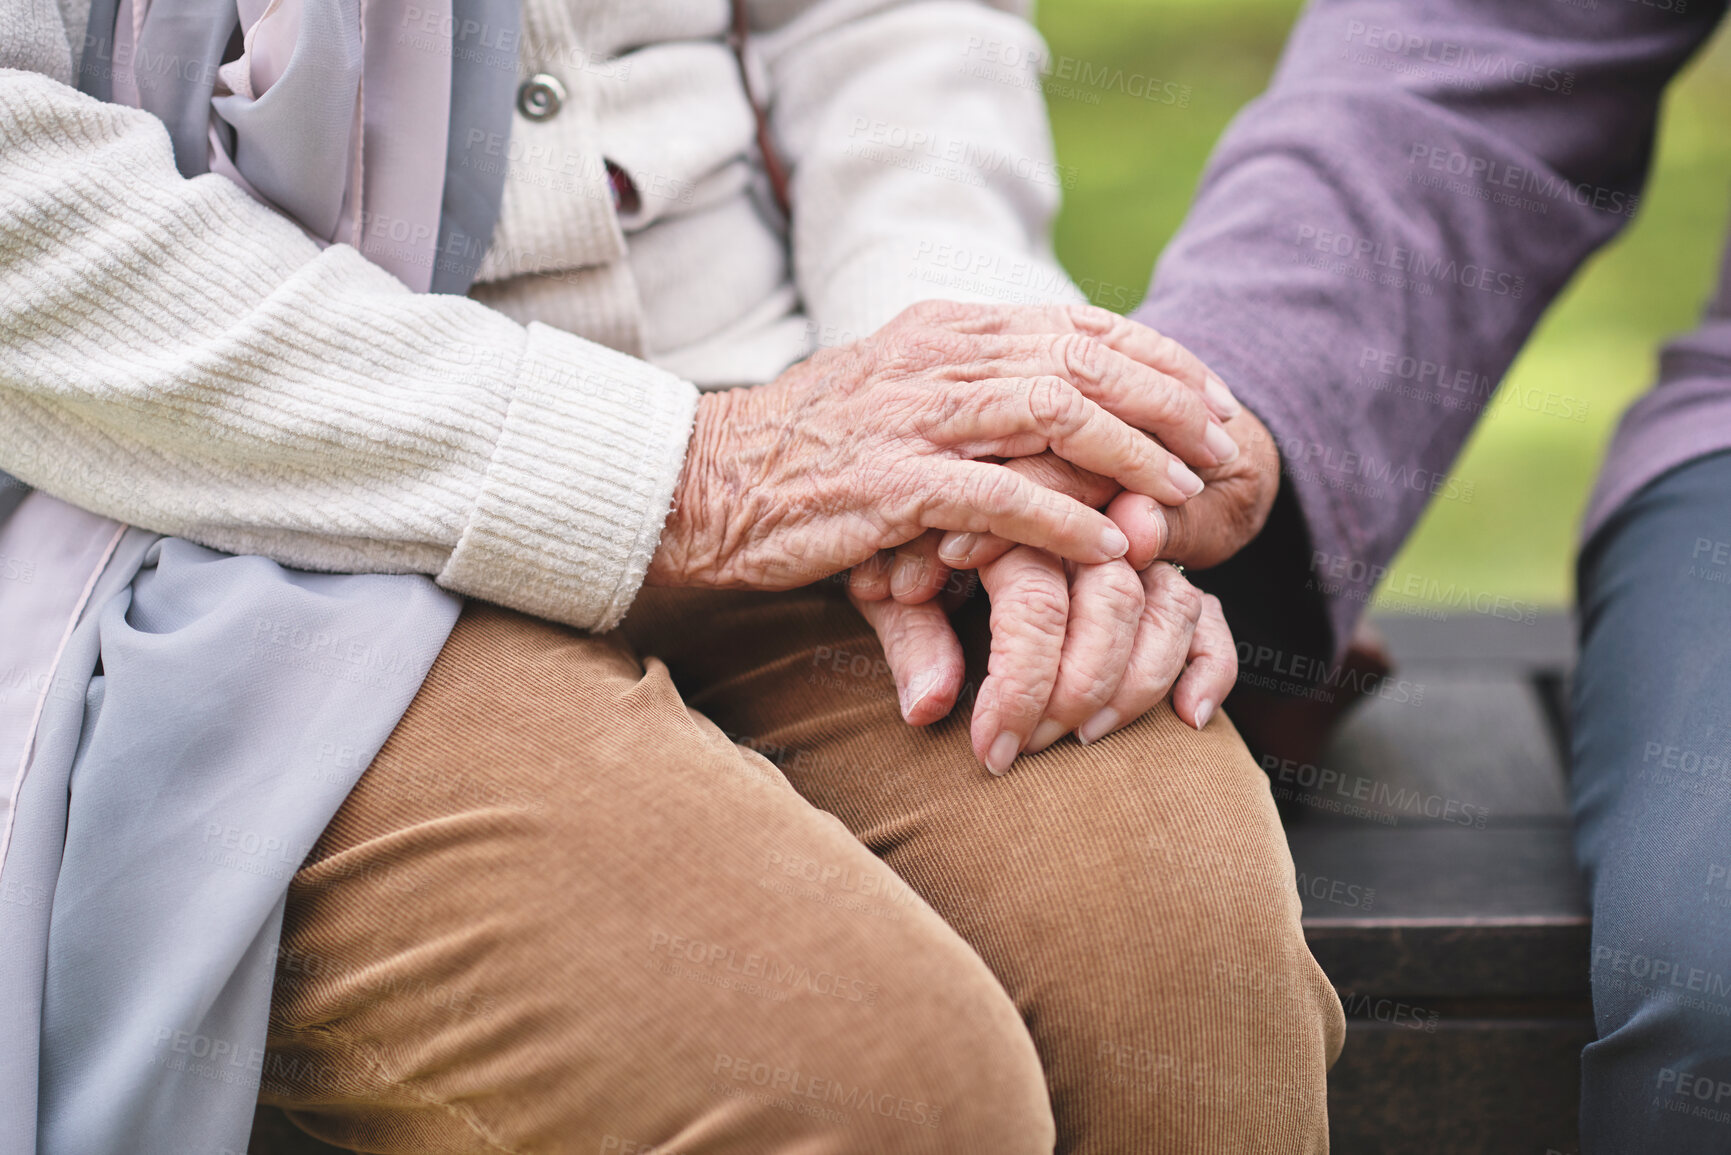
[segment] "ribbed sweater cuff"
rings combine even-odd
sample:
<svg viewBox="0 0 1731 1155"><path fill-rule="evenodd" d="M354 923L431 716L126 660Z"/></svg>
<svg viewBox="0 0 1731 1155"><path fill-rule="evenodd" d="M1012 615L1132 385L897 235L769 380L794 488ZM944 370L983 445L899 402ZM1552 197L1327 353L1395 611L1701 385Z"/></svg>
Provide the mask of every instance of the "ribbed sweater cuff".
<svg viewBox="0 0 1731 1155"><path fill-rule="evenodd" d="M623 618L642 582L669 511L692 428L698 394L694 386L658 368L544 325L531 323L514 393L476 507L437 582L448 589L596 632L610 629Z"/></svg>

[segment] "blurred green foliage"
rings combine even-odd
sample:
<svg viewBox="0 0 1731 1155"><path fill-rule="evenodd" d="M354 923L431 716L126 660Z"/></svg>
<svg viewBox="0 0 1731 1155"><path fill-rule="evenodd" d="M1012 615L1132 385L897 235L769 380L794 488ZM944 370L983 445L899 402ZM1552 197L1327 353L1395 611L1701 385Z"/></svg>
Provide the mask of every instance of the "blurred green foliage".
<svg viewBox="0 0 1731 1155"><path fill-rule="evenodd" d="M1713 286L1731 191L1731 35L1728 31L1696 59L1668 95L1654 176L1635 222L1618 241L1591 261L1549 313L1507 380L1523 393L1548 390L1586 404L1587 420L1578 422L1493 403L1454 470L1474 487L1472 502L1435 502L1394 566L1396 572L1556 607L1571 602L1577 525L1606 444L1624 407L1651 385L1662 340L1691 327ZM1119 67L1179 86L1173 103L1139 99L1125 92L1047 85L1059 160L1075 173L1057 228L1057 250L1071 273L1105 303L1139 300L1159 251L1178 228L1211 147L1235 112L1264 88L1300 4L1295 0L1043 0L1036 17L1055 57Z"/></svg>

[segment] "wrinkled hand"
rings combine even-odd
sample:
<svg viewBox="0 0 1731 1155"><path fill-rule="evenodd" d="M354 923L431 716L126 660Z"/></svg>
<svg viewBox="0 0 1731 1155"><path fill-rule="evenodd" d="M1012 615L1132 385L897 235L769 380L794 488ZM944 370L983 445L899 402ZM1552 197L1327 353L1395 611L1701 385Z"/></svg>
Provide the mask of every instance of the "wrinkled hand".
<svg viewBox="0 0 1731 1155"><path fill-rule="evenodd" d="M980 569L981 580L991 598L991 645L986 677L975 700L970 734L975 753L992 773L1002 775L1021 753L1038 753L1073 730L1087 744L1129 724L1170 695L1179 717L1201 730L1238 677L1234 643L1217 599L1199 592L1174 566L1159 562L1138 573L1123 561L1066 567L1043 551L1019 546ZM946 715L956 702L965 674L962 650L941 603L933 601L911 605L890 600L867 601L853 600L880 636L900 693L903 717L912 725L925 725Z"/></svg>
<svg viewBox="0 0 1731 1155"><path fill-rule="evenodd" d="M1237 675L1235 649L1217 599L1202 596L1170 566L1148 564L1157 557L1207 567L1225 560L1261 531L1279 485L1279 462L1272 438L1254 415L1242 410L1224 423L1243 451L1227 465L1203 472L1207 488L1180 508L1167 508L1120 491L1112 481L1046 455L1007 462L1007 468L1092 506L1104 505L1133 543L1125 560L1098 566L1070 566L1068 621L1055 627L1050 577L1034 595L1037 645L999 636L1030 629L1015 622L1029 600L1015 591L1039 589L1028 565L1017 565L1017 580L999 584L1010 596L993 591L991 666L974 712L973 741L981 761L1000 774L1014 751L1036 753L1072 730L1086 743L1134 720L1172 690L1174 709L1183 720L1201 729L1232 688ZM925 725L948 713L962 682L960 647L943 612L930 599L958 570L976 566L986 580L1000 560L1031 553L985 535L930 534L854 569L849 593L881 637L910 724ZM1142 614L1132 622L1132 593L1120 570L1142 569ZM1053 688L1045 708L1029 723L1030 706L1045 685ZM1103 699L1098 713L1084 713Z"/></svg>
<svg viewBox="0 0 1731 1155"><path fill-rule="evenodd" d="M1179 508L1166 507L1121 489L1109 479L1092 474L1050 455L1007 462L1005 467L1091 506L1103 507L1132 541L1127 560L1139 569L1156 559L1176 561L1190 568L1206 569L1226 561L1251 541L1265 524L1279 487L1280 463L1274 440L1264 425L1246 409L1223 424L1240 448L1240 454L1226 465L1202 471L1206 489ZM1013 544L987 535L951 533L919 539L903 547L895 561L911 556L910 568L935 564L952 569L976 568L1009 551ZM940 587L945 577L935 578Z"/></svg>
<svg viewBox="0 0 1731 1155"><path fill-rule="evenodd" d="M1040 309L929 303L908 309L868 341L819 353L765 386L704 395L674 503L646 578L651 584L766 589L790 588L838 572L933 529L959 531L1048 550L1069 561L1096 564L1124 556L1131 543L1109 518L1065 493L984 459L1021 459L1046 454L1164 507L1178 507L1204 487L1186 462L1211 470L1239 451L1210 414L1204 394L1147 364L1148 331L1086 306Z"/></svg>

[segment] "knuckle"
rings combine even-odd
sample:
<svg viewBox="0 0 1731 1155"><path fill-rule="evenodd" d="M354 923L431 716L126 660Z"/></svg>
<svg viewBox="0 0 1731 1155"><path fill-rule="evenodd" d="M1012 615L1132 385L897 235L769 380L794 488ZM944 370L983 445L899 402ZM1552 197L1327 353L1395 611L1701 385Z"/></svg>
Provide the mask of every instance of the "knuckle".
<svg viewBox="0 0 1731 1155"><path fill-rule="evenodd" d="M1168 597L1153 597L1145 603L1145 616L1152 620L1163 634L1169 634L1181 631L1189 626L1189 622Z"/></svg>
<svg viewBox="0 0 1731 1155"><path fill-rule="evenodd" d="M900 451L917 454L933 443L936 430L947 415L947 402L943 392L917 380L908 380L872 399L872 407L859 423L860 427L870 426L884 434Z"/></svg>
<svg viewBox="0 0 1731 1155"><path fill-rule="evenodd" d="M1061 378L1052 375L1031 379L1028 386L1027 401L1032 418L1042 430L1064 433L1072 431L1081 425L1087 418L1086 398Z"/></svg>
<svg viewBox="0 0 1731 1155"><path fill-rule="evenodd" d="M1180 577L1174 587L1173 600L1175 606L1185 619L1193 624L1200 620L1203 602L1203 595L1196 587Z"/></svg>
<svg viewBox="0 0 1731 1155"><path fill-rule="evenodd" d="M1079 701L1082 713L1090 715L1110 700L1122 681L1123 671L1114 671L1118 677L1110 677L1104 672L1089 677L1077 690L1075 696Z"/></svg>
<svg viewBox="0 0 1731 1155"><path fill-rule="evenodd" d="M908 416L906 427L925 441L933 444L952 441L956 435L954 424L963 414L979 412L987 403L987 397L978 391L970 392L956 388L953 383L928 380L908 381L909 391L905 401Z"/></svg>
<svg viewBox="0 0 1731 1155"><path fill-rule="evenodd" d="M1093 518L1093 511L1077 502L1049 490L1035 488L1032 492L1034 501L1056 528L1066 536L1079 538L1090 531Z"/></svg>
<svg viewBox="0 0 1731 1155"><path fill-rule="evenodd" d="M1168 627L1191 629L1200 619L1202 604L1202 594L1168 566L1160 566L1172 576L1156 582L1156 588L1150 591L1145 602L1147 610Z"/></svg>
<svg viewBox="0 0 1731 1155"><path fill-rule="evenodd" d="M1103 673L1090 673L1079 676L1067 668L1061 675L1048 703L1046 711L1050 716L1084 721L1110 700L1121 679L1108 677Z"/></svg>
<svg viewBox="0 0 1731 1155"><path fill-rule="evenodd" d="M1057 633L1062 631L1067 621L1069 610L1068 595L1061 581L1041 575L1030 580L1014 595L1017 611L1025 622L1042 633Z"/></svg>
<svg viewBox="0 0 1731 1155"><path fill-rule="evenodd" d="M1167 696L1184 672L1182 657L1171 653L1162 653L1159 657L1140 664L1126 675L1125 688L1133 690L1143 703L1157 702ZM1150 706L1144 705L1140 708L1144 711Z"/></svg>
<svg viewBox="0 0 1731 1155"><path fill-rule="evenodd" d="M977 339L971 335L944 328L924 330L925 341L920 345L929 366L936 367L946 367L967 363L972 360Z"/></svg>
<svg viewBox="0 0 1731 1155"><path fill-rule="evenodd" d="M1007 470L992 468L975 471L964 487L964 498L970 507L989 516L1000 516L1014 511L1021 492L1016 475Z"/></svg>
<svg viewBox="0 0 1731 1155"><path fill-rule="evenodd" d="M1198 434L1207 420L1206 411L1195 394L1176 379L1166 374L1160 374L1150 395L1150 399L1156 422L1169 427L1196 426Z"/></svg>
<svg viewBox="0 0 1731 1155"><path fill-rule="evenodd" d="M1146 600L1144 589L1138 575L1124 562L1114 562L1102 567L1097 580L1097 589L1093 595L1101 604L1106 613L1115 620L1134 620L1140 615Z"/></svg>
<svg viewBox="0 0 1731 1155"><path fill-rule="evenodd" d="M883 535L917 521L921 511L939 503L948 495L946 480L940 472L927 468L923 462L911 462L898 467L861 469L856 482L851 488L853 494L864 496L877 511L876 527ZM847 504L846 496L817 495L806 502L798 512L803 516L821 516Z"/></svg>
<svg viewBox="0 0 1731 1155"><path fill-rule="evenodd" d="M1043 712L1046 705L1046 696L1042 691L1046 679L1039 676L1032 668L1020 667L1011 673L1000 686L997 695L997 704L1003 712L1013 717L1033 717Z"/></svg>
<svg viewBox="0 0 1731 1155"><path fill-rule="evenodd" d="M850 488L856 492L869 494L876 493L905 496L914 492L923 492L930 487L917 461L892 462L879 457L858 462L854 467ZM801 504L814 501L814 494L802 493L797 496Z"/></svg>
<svg viewBox="0 0 1731 1155"><path fill-rule="evenodd" d="M1053 359L1071 381L1097 382L1103 371L1105 346L1092 336L1081 333L1060 334L1054 338Z"/></svg>
<svg viewBox="0 0 1731 1155"><path fill-rule="evenodd" d="M885 333L877 351L883 367L892 375L911 376L966 362L972 353L973 337L939 325L916 324L894 333Z"/></svg>
<svg viewBox="0 0 1731 1155"><path fill-rule="evenodd" d="M1165 334L1151 330L1154 340L1152 357L1155 361L1169 372L1183 363L1187 350L1175 339Z"/></svg>
<svg viewBox="0 0 1731 1155"><path fill-rule="evenodd" d="M1229 685L1236 682L1238 673L1236 657L1230 654L1222 655L1209 654L1199 657L1190 663L1189 668L1195 674Z"/></svg>

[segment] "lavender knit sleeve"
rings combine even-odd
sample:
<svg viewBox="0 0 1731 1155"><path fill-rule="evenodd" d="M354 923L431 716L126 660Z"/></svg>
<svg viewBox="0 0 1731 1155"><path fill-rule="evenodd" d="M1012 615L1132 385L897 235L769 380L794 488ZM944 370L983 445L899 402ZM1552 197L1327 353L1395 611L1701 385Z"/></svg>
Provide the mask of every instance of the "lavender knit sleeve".
<svg viewBox="0 0 1731 1155"><path fill-rule="evenodd" d="M1659 100L1666 85L1724 14L1724 0L1579 0L1313 0L1299 20L1271 86L1229 128L1204 174L1191 215L1164 254L1138 318L1183 342L1209 362L1274 433L1283 461L1282 493L1263 539L1202 580L1224 596L1236 632L1268 651L1330 657L1343 649L1379 575L1432 498L1473 499L1470 485L1449 473L1457 452L1541 314L1588 255L1615 235L1635 212L1652 151Z"/></svg>

